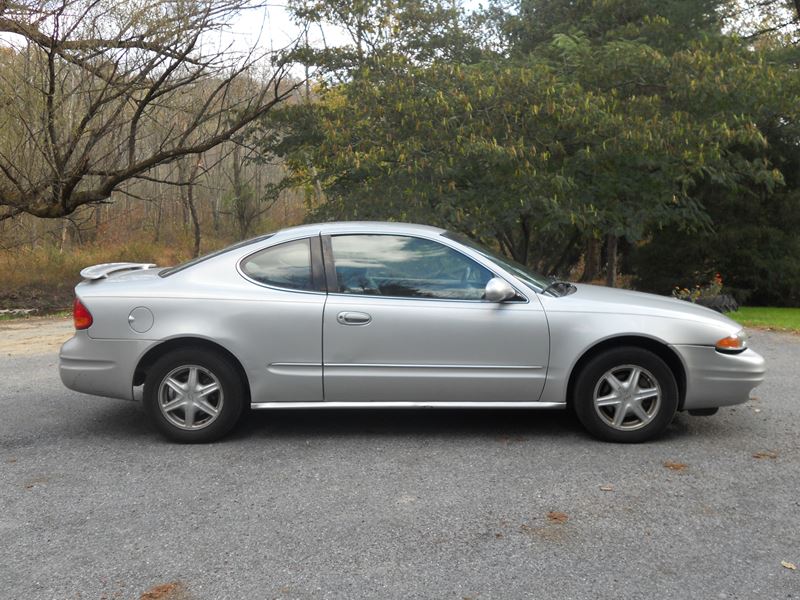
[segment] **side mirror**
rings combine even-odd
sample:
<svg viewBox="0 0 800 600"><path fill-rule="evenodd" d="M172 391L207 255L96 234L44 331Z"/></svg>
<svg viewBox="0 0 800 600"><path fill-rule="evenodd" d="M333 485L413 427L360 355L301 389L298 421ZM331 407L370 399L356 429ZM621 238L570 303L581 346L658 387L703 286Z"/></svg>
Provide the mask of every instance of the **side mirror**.
<svg viewBox="0 0 800 600"><path fill-rule="evenodd" d="M517 294L510 284L501 278L496 277L489 280L486 285L485 290L484 299L491 302L501 303L514 297Z"/></svg>

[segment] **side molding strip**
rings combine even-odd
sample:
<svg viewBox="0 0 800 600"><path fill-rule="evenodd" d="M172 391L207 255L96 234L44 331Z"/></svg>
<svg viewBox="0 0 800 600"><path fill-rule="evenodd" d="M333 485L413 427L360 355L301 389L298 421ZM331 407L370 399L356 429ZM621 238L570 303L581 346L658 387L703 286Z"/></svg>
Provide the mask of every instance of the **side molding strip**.
<svg viewBox="0 0 800 600"><path fill-rule="evenodd" d="M415 369L462 369L485 370L540 370L544 368L543 366L533 365L478 365L456 364L390 364L368 363L325 363L323 366L333 368L350 368Z"/></svg>
<svg viewBox="0 0 800 600"><path fill-rule="evenodd" d="M285 402L255 402L250 405L252 409L322 409L326 408L337 409L349 408L362 409L387 408L407 408L411 409L426 408L443 409L441 408L474 409L562 409L566 407L566 403L552 402L517 402L499 401L495 402L487 401L472 402L420 401L380 401L372 402L368 401L360 402Z"/></svg>

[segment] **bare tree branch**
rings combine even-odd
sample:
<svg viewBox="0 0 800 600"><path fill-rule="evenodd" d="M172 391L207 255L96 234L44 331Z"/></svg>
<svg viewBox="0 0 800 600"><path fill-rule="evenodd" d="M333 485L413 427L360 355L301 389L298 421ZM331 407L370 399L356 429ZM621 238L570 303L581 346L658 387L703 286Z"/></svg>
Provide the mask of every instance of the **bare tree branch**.
<svg viewBox="0 0 800 600"><path fill-rule="evenodd" d="M253 48L239 52L208 40L207 33L223 30L233 17L254 4L248 0L144 0L116 5L100 0L36 0L24 2L0 2L0 32L10 35L11 42L0 44L0 208L7 208L3 215L26 213L41 217L64 217L85 204L104 201L127 180L147 177L150 170L186 156L200 155L223 143L292 95L301 82L290 80L287 66L272 63Z"/></svg>

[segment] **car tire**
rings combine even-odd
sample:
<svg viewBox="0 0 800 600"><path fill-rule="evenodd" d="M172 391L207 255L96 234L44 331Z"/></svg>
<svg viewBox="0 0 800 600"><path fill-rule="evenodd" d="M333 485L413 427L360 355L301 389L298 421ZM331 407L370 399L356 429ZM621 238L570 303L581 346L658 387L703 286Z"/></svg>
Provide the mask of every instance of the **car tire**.
<svg viewBox="0 0 800 600"><path fill-rule="evenodd" d="M241 415L245 396L243 383L239 374L231 361L218 353L204 349L182 349L168 353L157 360L148 372L144 387L144 406L149 416L159 431L170 440L183 443L204 443L217 440L232 430Z"/></svg>
<svg viewBox="0 0 800 600"><path fill-rule="evenodd" d="M679 397L677 383L671 370L659 356L647 350L636 347L621 347L605 351L589 360L581 370L576 379L572 401L575 412L580 422L591 434L600 439L613 442L638 443L652 439L664 432L676 413Z"/></svg>

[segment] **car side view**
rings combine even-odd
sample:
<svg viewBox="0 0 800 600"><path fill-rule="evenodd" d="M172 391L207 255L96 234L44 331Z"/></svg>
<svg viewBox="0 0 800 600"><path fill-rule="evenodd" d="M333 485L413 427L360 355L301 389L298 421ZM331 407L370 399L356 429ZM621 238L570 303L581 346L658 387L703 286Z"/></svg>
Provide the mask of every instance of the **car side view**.
<svg viewBox="0 0 800 600"><path fill-rule="evenodd" d="M672 298L596 286L551 281L459 235L428 226L391 223L328 223L300 226L261 236L169 269L135 263L114 263L84 268L74 304L75 335L61 348L59 366L62 382L73 391L133 400L140 388L145 409L160 432L178 442L209 442L229 433L245 409L340 409L360 407L400 408L561 409L571 407L588 432L603 440L639 443L663 433L677 411L709 416L719 407L745 402L766 373L763 358L749 348L740 325L714 311Z"/></svg>

